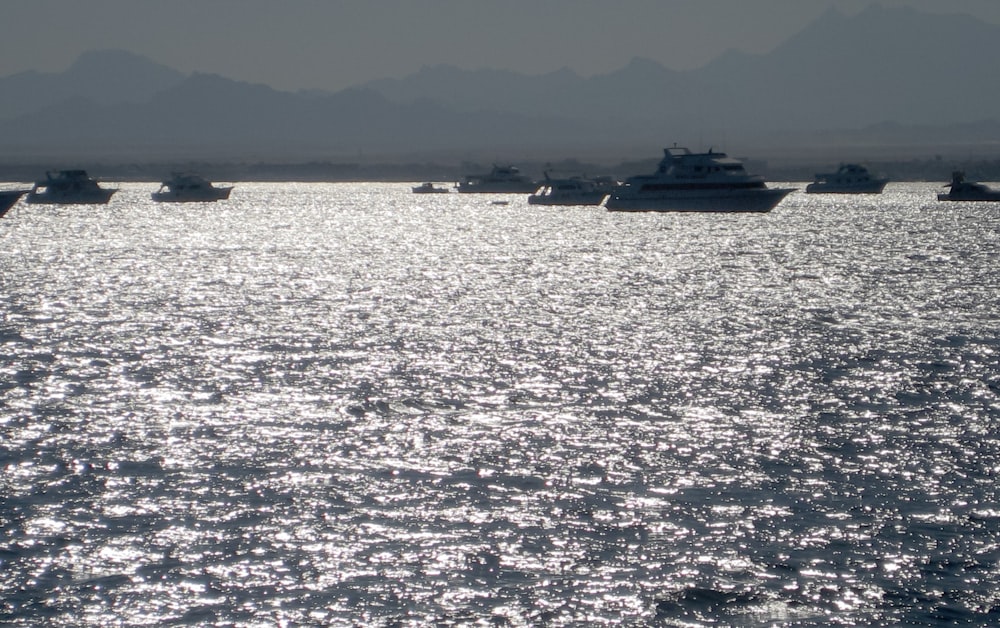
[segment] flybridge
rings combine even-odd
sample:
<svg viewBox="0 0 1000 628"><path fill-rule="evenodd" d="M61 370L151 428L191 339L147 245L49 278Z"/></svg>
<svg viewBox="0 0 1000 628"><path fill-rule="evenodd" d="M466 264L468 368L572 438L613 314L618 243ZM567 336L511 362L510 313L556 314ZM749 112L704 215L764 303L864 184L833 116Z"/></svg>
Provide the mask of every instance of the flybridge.
<svg viewBox="0 0 1000 628"><path fill-rule="evenodd" d="M747 174L742 162L736 159L729 158L725 153L715 152L712 148L706 153L692 153L689 149L676 146L664 149L664 159L659 163L658 174L665 174L669 171L674 176L681 178L706 178L715 175L753 179L758 179Z"/></svg>
<svg viewBox="0 0 1000 628"><path fill-rule="evenodd" d="M747 174L742 162L710 149L707 153L693 153L686 148L675 146L664 150L664 156L654 174L632 176L611 195L606 204L607 209L625 211L699 211L722 212L768 212L793 190L784 188L768 188L762 177Z"/></svg>

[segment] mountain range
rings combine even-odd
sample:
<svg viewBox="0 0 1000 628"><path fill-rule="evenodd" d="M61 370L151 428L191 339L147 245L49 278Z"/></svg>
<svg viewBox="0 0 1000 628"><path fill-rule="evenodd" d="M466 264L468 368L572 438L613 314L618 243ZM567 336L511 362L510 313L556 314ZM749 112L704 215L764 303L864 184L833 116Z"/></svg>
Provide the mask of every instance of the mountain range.
<svg viewBox="0 0 1000 628"><path fill-rule="evenodd" d="M533 76L498 70L464 70L449 66L427 67L406 78L377 80L338 92L311 90L289 92L203 73L185 74L127 51L85 52L66 72L50 73L26 72L0 78L0 160L70 159L82 156L142 160L181 158L270 160L329 158L406 159L502 159L605 155L612 159L658 154L660 147L674 142L721 147L762 156L804 152L866 158L917 151L991 151L1000 137L996 106L1000 99L1000 83L992 66L1000 54L1000 27L963 15L936 15L875 5L851 17L831 10L767 54L753 55L731 50L698 70L679 72L647 59L634 59L618 71L586 78L569 69Z"/></svg>

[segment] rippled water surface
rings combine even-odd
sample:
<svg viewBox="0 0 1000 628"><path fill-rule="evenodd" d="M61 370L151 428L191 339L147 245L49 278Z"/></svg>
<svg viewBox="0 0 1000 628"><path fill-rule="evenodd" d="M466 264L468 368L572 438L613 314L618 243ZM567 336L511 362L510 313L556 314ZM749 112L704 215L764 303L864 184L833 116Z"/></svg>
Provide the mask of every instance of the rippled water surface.
<svg viewBox="0 0 1000 628"><path fill-rule="evenodd" d="M938 204L935 184L892 184L881 197L818 197L795 193L767 215L621 214L594 208L547 209L475 195L414 195L402 184L246 184L217 205L159 206L147 200L153 184L125 184L107 208L17 206L0 223L0 622L16 626L197 625L737 625L982 625L1000 622L1000 332L1000 204Z"/></svg>

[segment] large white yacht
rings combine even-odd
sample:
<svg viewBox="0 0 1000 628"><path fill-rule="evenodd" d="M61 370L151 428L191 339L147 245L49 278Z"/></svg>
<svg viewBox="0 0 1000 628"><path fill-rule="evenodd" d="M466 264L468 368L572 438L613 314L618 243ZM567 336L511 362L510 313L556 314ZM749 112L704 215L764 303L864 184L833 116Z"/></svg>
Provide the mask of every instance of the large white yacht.
<svg viewBox="0 0 1000 628"><path fill-rule="evenodd" d="M531 193L537 189L538 184L521 173L517 167L510 165L494 165L489 174L467 175L464 180L457 185L458 191L462 193Z"/></svg>
<svg viewBox="0 0 1000 628"><path fill-rule="evenodd" d="M864 194L881 194L889 179L872 175L865 166L847 163L839 166L836 172L830 173L819 173L815 175L815 180L807 186L805 191L812 194L821 193Z"/></svg>
<svg viewBox="0 0 1000 628"><path fill-rule="evenodd" d="M664 156L654 174L630 177L610 195L605 205L609 210L622 211L753 212L768 212L793 190L792 188L768 188L762 176L747 174L742 162L710 149L707 153L692 153L689 149L675 146L664 150Z"/></svg>

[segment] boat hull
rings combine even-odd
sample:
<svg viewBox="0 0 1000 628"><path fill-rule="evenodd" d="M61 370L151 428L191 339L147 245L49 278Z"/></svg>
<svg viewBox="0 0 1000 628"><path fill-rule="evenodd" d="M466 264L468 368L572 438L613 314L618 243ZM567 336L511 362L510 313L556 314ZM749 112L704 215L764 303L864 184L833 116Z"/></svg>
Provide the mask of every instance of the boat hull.
<svg viewBox="0 0 1000 628"><path fill-rule="evenodd" d="M641 193L634 195L623 193L611 194L605 205L610 211L698 212L743 213L765 213L770 211L795 189L787 188L757 188L752 189L714 190L709 194L693 190L664 191L646 195Z"/></svg>
<svg viewBox="0 0 1000 628"><path fill-rule="evenodd" d="M213 202L221 200L227 200L233 187L224 187L222 188L213 188L209 190L177 192L168 191L162 192L155 192L151 194L152 200L158 202L171 202L175 203L196 202Z"/></svg>
<svg viewBox="0 0 1000 628"><path fill-rule="evenodd" d="M868 183L845 185L841 185L825 183L812 183L806 186L805 192L811 194L881 194L889 181L873 181Z"/></svg>
<svg viewBox="0 0 1000 628"><path fill-rule="evenodd" d="M605 193L593 193L591 194L553 195L532 195L528 197L528 203L533 205L550 206L595 206L600 205L608 195Z"/></svg>
<svg viewBox="0 0 1000 628"><path fill-rule="evenodd" d="M98 205L107 204L117 190L113 189L109 190L100 189L102 190L86 191L75 193L29 192L25 198L25 201L30 204L52 204L67 205L71 204L94 205Z"/></svg>
<svg viewBox="0 0 1000 628"><path fill-rule="evenodd" d="M28 191L24 190L13 190L11 191L0 191L0 217L3 217L17 202Z"/></svg>
<svg viewBox="0 0 1000 628"><path fill-rule="evenodd" d="M421 186L411 187L412 193L419 194L446 194L450 193L450 190L446 188L430 187Z"/></svg>
<svg viewBox="0 0 1000 628"><path fill-rule="evenodd" d="M956 194L942 193L937 195L937 199L940 201L965 202L996 202L1000 201L1000 192L989 192L991 193L969 194Z"/></svg>
<svg viewBox="0 0 1000 628"><path fill-rule="evenodd" d="M492 193L529 194L537 190L538 184L530 183L460 183L457 188L459 193Z"/></svg>

